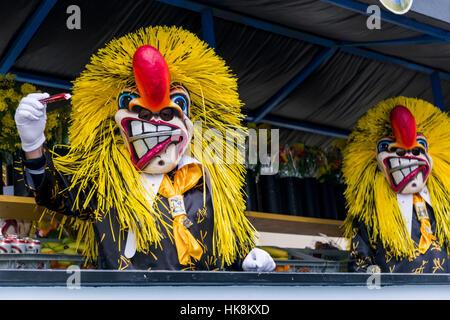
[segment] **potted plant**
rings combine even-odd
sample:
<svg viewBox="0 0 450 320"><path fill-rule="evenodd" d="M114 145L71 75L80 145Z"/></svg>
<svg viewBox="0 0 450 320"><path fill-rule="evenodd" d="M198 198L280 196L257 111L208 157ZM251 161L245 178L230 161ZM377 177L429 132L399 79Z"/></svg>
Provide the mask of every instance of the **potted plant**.
<svg viewBox="0 0 450 320"><path fill-rule="evenodd" d="M298 169L297 164L298 159L304 155L304 145L299 144L292 146L286 145L280 149L279 165L280 183L281 212L284 214L299 216L303 216L304 212L300 195L302 193L301 188L301 175Z"/></svg>
<svg viewBox="0 0 450 320"><path fill-rule="evenodd" d="M277 160L279 150L276 150L273 154L271 149L267 154L268 156L268 161L261 161L260 157L258 157L258 162L256 168L256 184L258 197L258 211L272 213L280 213L281 209L281 203L279 195L280 193L279 174L274 169L274 165ZM270 125L266 124L261 124L256 127L257 133L257 145L258 155L262 154L259 149L265 146L266 148L272 144ZM260 130L267 130L267 136L262 135ZM267 139L262 143L261 138Z"/></svg>
<svg viewBox="0 0 450 320"><path fill-rule="evenodd" d="M301 194L303 215L309 217L320 217L319 186L316 178L326 159L323 152L317 147L313 146L307 146L303 144L296 144L295 146L303 152L297 153L297 166L299 174L301 178Z"/></svg>
<svg viewBox="0 0 450 320"><path fill-rule="evenodd" d="M337 139L333 141L331 148L327 151L326 156L327 160L326 164L318 175L318 179L321 184L321 189L322 218L337 219L341 220L345 218L346 214L344 193L345 189L344 181L341 169L342 169L342 164L343 158L342 149L344 148L346 140L344 139Z"/></svg>

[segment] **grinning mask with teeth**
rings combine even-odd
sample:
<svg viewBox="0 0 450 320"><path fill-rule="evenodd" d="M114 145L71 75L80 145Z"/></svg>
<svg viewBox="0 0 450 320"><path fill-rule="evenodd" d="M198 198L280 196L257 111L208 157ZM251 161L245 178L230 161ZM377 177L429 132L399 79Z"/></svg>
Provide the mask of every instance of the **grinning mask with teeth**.
<svg viewBox="0 0 450 320"><path fill-rule="evenodd" d="M377 144L377 156L378 166L384 174L391 187L396 193L407 194L418 193L426 186L426 182L432 168L432 159L428 153L428 143L425 136L416 132L416 125L414 117L406 107L398 105L391 111L390 120L394 136L385 137L379 140Z"/></svg>
<svg viewBox="0 0 450 320"><path fill-rule="evenodd" d="M118 95L118 110L115 115L115 120L121 130L122 137L129 150L131 159L136 168L149 173L158 174L169 172L175 168L188 147L193 133L193 125L189 118L190 100L188 91L182 86L178 84L171 84L169 72L166 62L158 50L148 45L139 47L133 57L133 69L137 90L125 90Z"/></svg>

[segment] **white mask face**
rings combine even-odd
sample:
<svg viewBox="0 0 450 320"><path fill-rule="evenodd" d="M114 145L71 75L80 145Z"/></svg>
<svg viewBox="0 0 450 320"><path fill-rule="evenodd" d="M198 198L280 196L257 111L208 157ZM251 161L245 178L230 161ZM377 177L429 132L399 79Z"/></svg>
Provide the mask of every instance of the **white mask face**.
<svg viewBox="0 0 450 320"><path fill-rule="evenodd" d="M190 100L188 92L182 86L177 86L171 90L171 104L157 112L154 113L143 107L138 94L128 90L124 91L118 98L118 110L115 115L115 120L119 127L124 141L128 148L133 163L138 169L148 173L157 174L166 173L176 168L182 156L188 148L193 134L193 125L188 117L190 104Z"/></svg>
<svg viewBox="0 0 450 320"><path fill-rule="evenodd" d="M417 134L417 144L421 147L415 147L410 150L406 150L394 147L390 148L395 142L395 137L387 137L380 139L377 145L377 156L378 166L385 176L390 186L396 193L407 194L418 193L426 186L426 182L432 167L433 162L428 152L428 143L426 139L422 134Z"/></svg>

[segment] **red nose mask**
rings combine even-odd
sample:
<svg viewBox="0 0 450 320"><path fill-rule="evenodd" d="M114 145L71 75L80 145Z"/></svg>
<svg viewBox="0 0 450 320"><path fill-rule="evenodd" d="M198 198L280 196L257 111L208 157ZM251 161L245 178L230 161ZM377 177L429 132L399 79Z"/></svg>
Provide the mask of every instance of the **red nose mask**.
<svg viewBox="0 0 450 320"><path fill-rule="evenodd" d="M152 111L153 112L157 112L170 104L170 73L165 59L157 49L149 45L145 45L138 48L133 57L133 69L135 80L143 107Z"/></svg>
<svg viewBox="0 0 450 320"><path fill-rule="evenodd" d="M417 135L416 126L415 120L411 112L405 107L401 105L397 105L397 106L393 108L390 114L390 119L391 125L396 141L395 146L408 150L412 148L417 144L416 139Z"/></svg>

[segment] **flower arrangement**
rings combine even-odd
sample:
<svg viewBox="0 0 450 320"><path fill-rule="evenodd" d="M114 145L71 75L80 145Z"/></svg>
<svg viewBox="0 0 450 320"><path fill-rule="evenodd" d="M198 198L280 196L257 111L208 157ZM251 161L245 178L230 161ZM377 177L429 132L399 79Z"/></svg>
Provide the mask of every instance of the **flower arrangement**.
<svg viewBox="0 0 450 320"><path fill-rule="evenodd" d="M318 178L320 182L329 182L333 183L340 184L344 183L342 172L342 167L343 155L342 151L345 147L346 141L345 139L335 139L332 143L331 147L326 154L327 159L326 164L323 169L319 174Z"/></svg>
<svg viewBox="0 0 450 320"><path fill-rule="evenodd" d="M13 152L21 147L20 138L14 120L15 111L21 99L28 94L36 92L42 92L33 85L28 83L24 83L20 85L14 80L14 75L8 74L4 75L0 75L0 123L1 127L0 134L0 149L7 152ZM65 107L63 111L52 111L47 113L47 120L45 134L47 142L50 146L56 143L63 143L67 136L68 129L69 111Z"/></svg>
<svg viewBox="0 0 450 320"><path fill-rule="evenodd" d="M311 178L315 178L326 164L327 163L327 159L323 151L316 147L312 146L308 146L303 143L296 143L291 146L286 146L280 149L280 176L285 177Z"/></svg>

